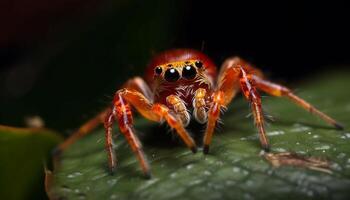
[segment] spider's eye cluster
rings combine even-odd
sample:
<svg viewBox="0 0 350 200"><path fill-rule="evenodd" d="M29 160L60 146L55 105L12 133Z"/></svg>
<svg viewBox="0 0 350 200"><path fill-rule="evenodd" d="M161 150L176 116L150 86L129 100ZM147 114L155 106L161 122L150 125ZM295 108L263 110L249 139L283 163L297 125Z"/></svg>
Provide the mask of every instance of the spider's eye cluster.
<svg viewBox="0 0 350 200"><path fill-rule="evenodd" d="M160 75L162 72L162 68L159 66L155 68L155 74Z"/></svg>
<svg viewBox="0 0 350 200"><path fill-rule="evenodd" d="M166 70L164 76L165 80L169 82L173 82L177 81L180 77L180 75L178 71L177 70L173 68L170 68Z"/></svg>
<svg viewBox="0 0 350 200"><path fill-rule="evenodd" d="M195 78L197 73L195 68L191 65L187 65L183 67L182 73L182 77L189 80Z"/></svg>

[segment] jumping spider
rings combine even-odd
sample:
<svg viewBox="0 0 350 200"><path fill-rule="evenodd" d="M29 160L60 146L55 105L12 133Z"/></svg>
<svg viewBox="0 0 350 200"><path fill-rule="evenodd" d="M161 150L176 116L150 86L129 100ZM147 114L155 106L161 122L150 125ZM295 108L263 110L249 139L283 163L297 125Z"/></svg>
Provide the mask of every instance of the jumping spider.
<svg viewBox="0 0 350 200"><path fill-rule="evenodd" d="M237 57L228 58L223 64L218 74L216 66L209 57L199 51L188 49L176 49L163 52L153 58L146 70L145 79L135 77L126 82L121 89L116 92L111 107L102 112L97 116L86 123L66 141L59 146L59 150L64 150L77 139L89 132L104 120L105 134L109 167L113 171L117 165L112 146L112 128L114 121L118 122L119 128L139 160L140 164L145 175L150 178L150 168L143 152L141 143L135 134L131 105L144 117L152 121L167 123L183 141L194 154L197 150L196 144L185 128L190 123L191 116L198 122L206 125L203 143L203 153L208 153L214 130L220 115L220 110L231 102L240 90L251 106L255 124L258 130L261 144L265 151L269 151L269 144L264 125L264 116L262 112L261 98L257 90L261 90L273 96L286 97L309 112L318 116L326 122L340 129L343 127L333 119L320 111L304 100L294 94L288 88L266 80L261 71L245 61Z"/></svg>

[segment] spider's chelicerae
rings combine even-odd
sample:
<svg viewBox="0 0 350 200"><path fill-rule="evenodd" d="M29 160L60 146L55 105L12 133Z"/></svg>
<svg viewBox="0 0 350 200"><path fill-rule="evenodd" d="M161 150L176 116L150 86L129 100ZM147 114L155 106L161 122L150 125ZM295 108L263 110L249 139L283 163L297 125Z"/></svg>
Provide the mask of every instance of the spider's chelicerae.
<svg viewBox="0 0 350 200"><path fill-rule="evenodd" d="M145 175L150 178L150 168L143 152L141 143L135 134L133 125L132 106L144 117L152 121L167 123L183 141L190 150L195 153L198 149L194 141L185 129L192 117L198 122L206 125L203 142L203 153L208 154L214 130L220 114L220 109L228 105L240 90L251 106L255 124L258 130L261 146L265 151L269 151L269 143L265 131L261 100L258 90L263 91L273 96L286 97L306 110L316 115L328 123L340 129L343 127L333 119L320 111L304 100L294 94L288 88L271 82L265 79L261 71L238 57L229 58L223 63L219 72L211 59L199 51L188 49L176 49L163 52L154 57L146 69L145 79L135 77L126 82L122 88L116 92L111 107L86 123L66 141L60 145L58 149L63 150L80 137L89 132L104 120L106 143L109 166L112 172L115 168L116 162L112 146L112 126L114 121L118 122L120 131L124 135L139 161Z"/></svg>

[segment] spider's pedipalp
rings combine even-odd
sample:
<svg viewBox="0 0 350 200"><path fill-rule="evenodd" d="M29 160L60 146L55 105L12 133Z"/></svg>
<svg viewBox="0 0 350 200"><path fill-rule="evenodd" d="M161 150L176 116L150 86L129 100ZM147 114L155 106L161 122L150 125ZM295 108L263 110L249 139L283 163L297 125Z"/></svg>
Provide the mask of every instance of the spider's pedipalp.
<svg viewBox="0 0 350 200"><path fill-rule="evenodd" d="M187 127L190 122L190 116L187 109L185 104L184 101L177 96L175 95L171 95L167 97L166 100L168 104L172 109L181 121L184 127Z"/></svg>
<svg viewBox="0 0 350 200"><path fill-rule="evenodd" d="M195 93L192 104L193 108L193 115L197 122L203 124L208 121L207 120L208 115L207 114L205 98L207 94L207 91L203 88L198 88L195 92Z"/></svg>

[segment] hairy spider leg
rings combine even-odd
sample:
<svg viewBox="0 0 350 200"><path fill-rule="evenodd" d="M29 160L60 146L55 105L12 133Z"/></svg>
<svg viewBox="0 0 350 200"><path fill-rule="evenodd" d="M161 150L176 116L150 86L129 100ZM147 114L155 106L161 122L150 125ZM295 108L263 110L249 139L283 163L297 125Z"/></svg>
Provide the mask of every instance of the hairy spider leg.
<svg viewBox="0 0 350 200"><path fill-rule="evenodd" d="M344 129L342 125L332 118L319 110L312 105L296 95L289 89L283 86L269 81L264 79L262 72L254 67L249 63L237 57L227 60L228 63L234 64L242 66L254 83L257 89L261 90L273 96L280 97L286 97L296 104L300 106L309 112L316 115L322 119L327 123L333 126L338 129Z"/></svg>
<svg viewBox="0 0 350 200"><path fill-rule="evenodd" d="M237 92L237 80L239 80L239 84L244 95L250 102L254 117L255 123L259 131L259 136L262 147L268 151L269 149L269 144L266 136L260 96L257 91L257 89L261 90L273 96L281 97L284 96L311 113L314 114L338 129L343 129L343 126L327 115L317 109L309 103L292 93L291 90L283 86L264 80L261 71L253 67L248 63L237 57L226 59L223 65L221 72L220 71L218 82L219 90L224 91L225 103L221 106L228 105ZM214 102L209 113L208 120L208 124L204 140L204 153L208 153L212 135L215 126L215 122L219 116L211 114L212 110L218 110L214 100ZM213 99L219 95L214 93Z"/></svg>
<svg viewBox="0 0 350 200"><path fill-rule="evenodd" d="M154 104L152 107L151 111L156 114L161 118L157 121L161 122L164 118L165 119L168 125L172 128L176 130L176 132L187 146L193 153L197 153L197 147L194 141L187 131L186 130L183 125L180 118L179 118L170 111L169 108L162 104Z"/></svg>
<svg viewBox="0 0 350 200"><path fill-rule="evenodd" d="M135 134L135 131L133 125L133 119L130 105L127 101L125 97L128 94L129 90L123 89L116 92L113 102L113 108L109 115L107 115L105 123L105 133L106 141L105 145L107 151L110 170L113 172L116 166L116 160L113 149L112 142L112 128L114 120L118 121L120 131L125 137L131 148L136 155L140 163L142 169L146 177L149 178L151 177L150 168L143 151L142 146L139 140ZM136 93L141 96L142 95L134 90L130 90L130 93ZM143 95L142 98L146 98Z"/></svg>
<svg viewBox="0 0 350 200"><path fill-rule="evenodd" d="M292 91L284 86L273 83L256 76L252 76L257 88L273 96L280 97L286 97L296 104L300 106L309 112L313 114L314 114L322 119L327 123L337 128L338 129L343 129L343 126L340 124L335 120L329 116L324 113L320 111L312 105L301 98L292 93Z"/></svg>
<svg viewBox="0 0 350 200"><path fill-rule="evenodd" d="M247 74L247 73L242 66L238 65L239 68L241 72L240 75L240 83L242 92L245 97L250 103L254 118L255 124L259 132L259 137L262 147L265 151L269 151L270 147L269 146L268 137L267 139L264 122L264 117L263 113L262 108L261 98L252 79L252 74Z"/></svg>
<svg viewBox="0 0 350 200"><path fill-rule="evenodd" d="M193 140L189 134L185 129L180 118L178 117L165 105L157 103L154 104L139 92L135 90L122 89L118 91L122 96L128 103L135 107L138 112L143 116L151 121L160 122L166 121L170 127L176 130L176 132L191 151L196 152L197 148Z"/></svg>
<svg viewBox="0 0 350 200"><path fill-rule="evenodd" d="M82 137L92 132L96 127L104 123L106 117L111 111L110 107L108 107L96 115L91 119L86 122L82 125L72 134L63 142L55 149L55 154L57 155L61 152L67 149L69 146ZM123 85L123 88L127 88L134 89L140 92L145 95L148 99L152 99L151 91L146 83L142 78L138 77L134 77L128 81Z"/></svg>
<svg viewBox="0 0 350 200"><path fill-rule="evenodd" d="M160 122L164 120L168 123L170 127L174 128L176 132L192 152L196 152L197 148L193 140L185 129L180 119L175 115L171 113L169 109L165 105L159 104L153 104L142 94L136 90L124 88L125 89L118 90L115 95L112 111L115 110L115 112L111 112L106 118L105 126L106 132L106 147L108 155L110 168L112 171L115 167L115 158L113 154L112 147L112 124L113 119L118 121L120 131L124 134L128 142L137 156L140 162L142 168L146 176L150 176L150 171L148 163L145 158L142 148L141 144L134 133L132 113L131 110L131 106L135 107L138 112L146 118L153 121Z"/></svg>
<svg viewBox="0 0 350 200"><path fill-rule="evenodd" d="M211 104L208 112L207 127L204 136L203 142L204 146L203 151L206 155L209 151L209 146L211 142L213 134L215 127L220 115L220 109L225 106L229 104L239 91L239 86L238 82L239 78L239 71L235 70L232 66L231 60L226 60L223 64L220 71L217 82L217 88L215 92L211 95L212 100L212 104Z"/></svg>
<svg viewBox="0 0 350 200"><path fill-rule="evenodd" d="M264 123L264 119L261 104L261 98L254 85L251 76L253 74L257 76L262 76L261 71L252 67L240 58L236 57L232 57L227 59L223 64L219 74L218 81L218 87L217 91L213 95L213 104L209 110L208 119L208 123L204 139L204 147L203 151L206 155L209 151L209 146L211 142L215 126L220 114L220 107L227 106L232 100L238 92L240 90L241 90L246 99L250 102L251 108L253 113L255 124L259 132L259 137L262 147L265 151L269 151L269 143L266 135Z"/></svg>
<svg viewBox="0 0 350 200"><path fill-rule="evenodd" d="M117 114L116 107L112 107L114 108L109 112L105 118L104 126L105 128L105 148L107 152L109 169L110 169L111 173L115 173L114 172L116 165L116 157L113 148L112 128L112 127L115 120L114 118L116 115Z"/></svg>
<svg viewBox="0 0 350 200"><path fill-rule="evenodd" d="M59 145L55 150L55 154L61 154L59 153L65 150L76 141L82 137L90 133L94 129L98 126L102 124L108 113L111 112L110 109L111 108L107 108L86 122L77 129L77 130L61 143Z"/></svg>
<svg viewBox="0 0 350 200"><path fill-rule="evenodd" d="M208 117L207 126L204 137L204 147L203 151L206 155L209 151L209 146L211 142L215 127L220 114L220 109L224 104L223 105L224 99L224 93L221 91L217 91L213 93L213 101L211 106L208 112Z"/></svg>

